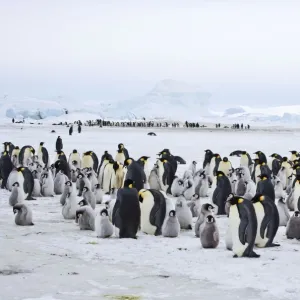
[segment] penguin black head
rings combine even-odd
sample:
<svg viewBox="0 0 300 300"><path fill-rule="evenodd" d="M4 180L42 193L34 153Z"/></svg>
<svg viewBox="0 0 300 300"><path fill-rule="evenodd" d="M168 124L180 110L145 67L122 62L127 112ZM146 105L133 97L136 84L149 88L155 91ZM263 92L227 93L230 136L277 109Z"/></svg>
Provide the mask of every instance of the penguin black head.
<svg viewBox="0 0 300 300"><path fill-rule="evenodd" d="M48 174L46 173L45 172L42 176L42 178L48 178Z"/></svg>
<svg viewBox="0 0 300 300"><path fill-rule="evenodd" d="M209 223L215 223L215 220L213 216L212 215L208 215L206 218L206 222Z"/></svg>
<svg viewBox="0 0 300 300"><path fill-rule="evenodd" d="M290 151L290 153L294 155L298 155L298 152L294 150Z"/></svg>
<svg viewBox="0 0 300 300"><path fill-rule="evenodd" d="M19 182L15 182L12 186L17 187L19 187Z"/></svg>
<svg viewBox="0 0 300 300"><path fill-rule="evenodd" d="M299 211L295 211L294 213L294 217L300 217L300 212Z"/></svg>
<svg viewBox="0 0 300 300"><path fill-rule="evenodd" d="M83 215L84 210L82 209L78 209L76 212L76 219L77 219L81 216Z"/></svg>
<svg viewBox="0 0 300 300"><path fill-rule="evenodd" d="M269 177L267 174L261 174L256 177L258 177L262 180L266 180L270 178Z"/></svg>
<svg viewBox="0 0 300 300"><path fill-rule="evenodd" d="M229 203L231 204L229 205L237 205L243 203L244 201L248 201L244 199L244 198L236 196L232 197L231 197L226 201Z"/></svg>
<svg viewBox="0 0 300 300"><path fill-rule="evenodd" d="M176 211L174 210L170 210L169 215L171 217L175 217L176 215Z"/></svg>
<svg viewBox="0 0 300 300"><path fill-rule="evenodd" d="M79 173L77 176L77 178L81 179L85 176L81 173Z"/></svg>
<svg viewBox="0 0 300 300"><path fill-rule="evenodd" d="M76 149L74 149L72 153L74 154L78 153Z"/></svg>
<svg viewBox="0 0 300 300"><path fill-rule="evenodd" d="M185 182L181 179L179 179L177 183L178 183L179 186L182 186L184 183Z"/></svg>
<svg viewBox="0 0 300 300"><path fill-rule="evenodd" d="M296 178L296 180L299 184L300 182L300 175L297 175Z"/></svg>
<svg viewBox="0 0 300 300"><path fill-rule="evenodd" d="M195 161L192 162L193 165L197 165L197 162Z"/></svg>
<svg viewBox="0 0 300 300"><path fill-rule="evenodd" d="M223 160L223 162L228 162L228 158L226 157L224 157Z"/></svg>
<svg viewBox="0 0 300 300"><path fill-rule="evenodd" d="M21 203L17 203L17 204L13 206L13 212L14 214L18 213L18 211L22 210L22 204Z"/></svg>
<svg viewBox="0 0 300 300"><path fill-rule="evenodd" d="M145 156L143 156L139 158L139 161L145 162L151 157Z"/></svg>
<svg viewBox="0 0 300 300"><path fill-rule="evenodd" d="M89 188L85 186L83 189L83 192L85 192L89 191Z"/></svg>
<svg viewBox="0 0 300 300"><path fill-rule="evenodd" d="M199 199L199 194L195 193L193 196L194 199Z"/></svg>
<svg viewBox="0 0 300 300"><path fill-rule="evenodd" d="M124 144L120 143L119 145L118 143L118 149L124 149Z"/></svg>
<svg viewBox="0 0 300 300"><path fill-rule="evenodd" d="M209 149L206 149L204 152L208 153L212 153L213 152Z"/></svg>
<svg viewBox="0 0 300 300"><path fill-rule="evenodd" d="M124 187L130 188L134 188L135 186L135 182L134 181L130 179L126 179L124 182Z"/></svg>
<svg viewBox="0 0 300 300"><path fill-rule="evenodd" d="M284 204L285 204L285 199L283 198L281 198L277 201Z"/></svg>
<svg viewBox="0 0 300 300"><path fill-rule="evenodd" d="M163 149L162 151L157 154L158 155L171 155L170 150L168 149Z"/></svg>
<svg viewBox="0 0 300 300"><path fill-rule="evenodd" d="M123 149L118 149L117 152L119 153L123 153L124 152Z"/></svg>
<svg viewBox="0 0 300 300"><path fill-rule="evenodd" d="M206 203L202 205L202 208L206 211L214 212L212 211L214 211L214 207L209 203Z"/></svg>
<svg viewBox="0 0 300 300"><path fill-rule="evenodd" d="M219 158L220 158L220 155L217 153L216 153L212 155L214 156L212 157Z"/></svg>
<svg viewBox="0 0 300 300"><path fill-rule="evenodd" d="M261 154L261 151L257 151L255 152L253 153L257 155Z"/></svg>
<svg viewBox="0 0 300 300"><path fill-rule="evenodd" d="M124 161L124 166L129 166L134 160L131 158L129 158Z"/></svg>
<svg viewBox="0 0 300 300"><path fill-rule="evenodd" d="M72 182L70 181L68 181L64 184L67 186L72 186Z"/></svg>
<svg viewBox="0 0 300 300"><path fill-rule="evenodd" d="M115 161L111 158L109 160L109 164L114 164Z"/></svg>
<svg viewBox="0 0 300 300"><path fill-rule="evenodd" d="M83 199L77 204L80 206L87 206L88 204L88 202L84 199Z"/></svg>
<svg viewBox="0 0 300 300"><path fill-rule="evenodd" d="M288 160L288 158L287 157L283 157L282 161L283 159L283 162L287 162Z"/></svg>
<svg viewBox="0 0 300 300"><path fill-rule="evenodd" d="M102 209L100 213L100 215L104 217L108 217L108 213L107 209Z"/></svg>
<svg viewBox="0 0 300 300"><path fill-rule="evenodd" d="M100 189L100 184L98 182L95 186L95 189Z"/></svg>
<svg viewBox="0 0 300 300"><path fill-rule="evenodd" d="M248 153L246 151L242 151L242 155L246 155Z"/></svg>
<svg viewBox="0 0 300 300"><path fill-rule="evenodd" d="M252 203L254 203L261 202L265 200L265 196L261 194L256 194L252 200L251 199Z"/></svg>
<svg viewBox="0 0 300 300"><path fill-rule="evenodd" d="M43 146L44 144L44 142L40 142L40 146Z"/></svg>
<svg viewBox="0 0 300 300"><path fill-rule="evenodd" d="M18 150L20 149L19 146L15 146L15 149Z"/></svg>
<svg viewBox="0 0 300 300"><path fill-rule="evenodd" d="M92 156L93 152L94 151L88 151L84 153L84 156Z"/></svg>
<svg viewBox="0 0 300 300"><path fill-rule="evenodd" d="M29 148L31 153L35 154L35 149L32 147Z"/></svg>
<svg viewBox="0 0 300 300"><path fill-rule="evenodd" d="M18 167L16 170L19 172L22 172L26 169L23 167Z"/></svg>

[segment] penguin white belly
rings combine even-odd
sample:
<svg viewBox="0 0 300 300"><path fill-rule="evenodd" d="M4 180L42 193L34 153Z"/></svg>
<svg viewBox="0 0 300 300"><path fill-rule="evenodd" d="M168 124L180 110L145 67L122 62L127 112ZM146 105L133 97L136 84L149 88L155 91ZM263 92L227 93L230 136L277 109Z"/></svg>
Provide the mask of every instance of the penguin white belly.
<svg viewBox="0 0 300 300"><path fill-rule="evenodd" d="M210 165L209 174L212 178L214 176L213 172L216 165L215 163L215 159L212 159Z"/></svg>
<svg viewBox="0 0 300 300"><path fill-rule="evenodd" d="M219 166L218 171L222 171L227 177L229 173L230 175L231 165L232 164L228 163L220 162Z"/></svg>
<svg viewBox="0 0 300 300"><path fill-rule="evenodd" d="M24 150L23 164L24 166L28 166L28 165L31 160L32 153L31 152L29 149L30 148L26 148L25 152Z"/></svg>
<svg viewBox="0 0 300 300"><path fill-rule="evenodd" d="M101 188L103 188L103 183L104 173L105 167L108 163L108 161L104 161L100 169L98 179L98 183L99 183Z"/></svg>
<svg viewBox="0 0 300 300"><path fill-rule="evenodd" d="M12 186L15 182L19 182L20 187L24 187L23 186L20 181L23 176L20 175L22 174L20 174L15 170L13 170L9 175L7 182L7 187L10 192L12 190ZM24 182L24 177L23 180Z"/></svg>
<svg viewBox="0 0 300 300"><path fill-rule="evenodd" d="M117 153L115 158L115 162L116 161L120 163L124 164L125 158L125 157L124 153Z"/></svg>
<svg viewBox="0 0 300 300"><path fill-rule="evenodd" d="M242 155L240 161L240 166L243 166L248 168L249 162L248 157L246 155Z"/></svg>
<svg viewBox="0 0 300 300"><path fill-rule="evenodd" d="M257 176L261 175L261 170L259 165L255 167L255 173L256 185L261 179Z"/></svg>
<svg viewBox="0 0 300 300"><path fill-rule="evenodd" d="M165 192L167 191L168 187L168 185L164 185L163 180L163 175L165 171L162 163L159 163L158 174L159 174L159 178L161 189Z"/></svg>
<svg viewBox="0 0 300 300"><path fill-rule="evenodd" d="M293 202L293 206L295 211L298 211L298 203L300 195L300 186L298 182L295 185L294 191Z"/></svg>
<svg viewBox="0 0 300 300"><path fill-rule="evenodd" d="M233 246L232 238L232 234L230 229L230 225L229 222L227 228L226 232L225 241L226 249L228 250L232 250Z"/></svg>
<svg viewBox="0 0 300 300"><path fill-rule="evenodd" d="M94 165L92 157L90 155L87 155L83 156L83 158L81 164L82 169L85 168L93 168L93 163Z"/></svg>
<svg viewBox="0 0 300 300"><path fill-rule="evenodd" d="M269 159L267 164L270 170L272 170L272 164L274 159L273 156L270 160Z"/></svg>
<svg viewBox="0 0 300 300"><path fill-rule="evenodd" d="M216 189L217 183L217 177L215 176L213 176L212 179L213 180L211 188L212 193L212 195L215 189Z"/></svg>
<svg viewBox="0 0 300 300"><path fill-rule="evenodd" d="M140 206L141 206L141 231L148 234L153 235L154 235L157 228L150 223L150 214L152 209L154 205L154 200L150 198L146 198L148 199L144 199Z"/></svg>
<svg viewBox="0 0 300 300"><path fill-rule="evenodd" d="M241 257L248 246L248 243L245 243L245 245L242 244L239 238L239 234L240 218L237 206L235 205L234 205L230 207L230 213L229 217L231 237L232 243L232 250L237 256Z"/></svg>
<svg viewBox="0 0 300 300"><path fill-rule="evenodd" d="M114 172L112 164L110 164L105 167L103 177L103 191L106 193L110 192L110 188L112 187L111 183L113 174Z"/></svg>
<svg viewBox="0 0 300 300"><path fill-rule="evenodd" d="M261 238L260 231L261 226L263 218L264 218L265 214L264 209L261 203L255 203L254 206L255 211L257 218L257 232L255 240L255 245L257 245L257 247L264 247L268 241L268 239L266 238ZM264 235L265 237L265 232Z"/></svg>

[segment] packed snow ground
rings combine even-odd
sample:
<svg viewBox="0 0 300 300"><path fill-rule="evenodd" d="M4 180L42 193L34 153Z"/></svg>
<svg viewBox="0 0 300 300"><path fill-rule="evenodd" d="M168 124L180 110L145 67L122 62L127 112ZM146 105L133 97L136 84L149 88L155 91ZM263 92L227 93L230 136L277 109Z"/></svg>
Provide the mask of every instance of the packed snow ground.
<svg viewBox="0 0 300 300"><path fill-rule="evenodd" d="M225 233L227 222L226 216L217 218L221 239L218 249L202 249L200 240L194 236L194 231L182 231L179 238L172 239L150 236L138 233L138 240L112 238L103 240L97 239L93 231L80 231L74 221L63 220L59 198L40 198L36 201L26 202L32 207L35 226L29 227L15 226L12 208L8 204L9 192L0 190L0 300L48 300L131 299L220 299L224 300L241 299L260 299L264 300L289 299L299 299L300 285L300 269L298 265L300 257L300 242L286 239L285 228L281 227L275 239L282 247L254 250L262 256L258 259L240 258L233 259L233 253L225 249ZM275 152L287 155L289 150L297 150L300 143L300 133L291 131L282 132L234 131L199 131L156 129L150 129L158 133L156 137L146 136L149 129L117 128L90 128L84 127L80 135L76 132L70 137L67 128L59 126L36 126L11 126L0 127L1 142L10 141L19 146L30 145L37 147L42 140L50 153L54 158L55 141L58 135L63 138L64 150L67 155L75 148L80 152L94 150L100 158L105 149L115 155L118 143L124 143L133 159L145 155L150 156L149 168L155 162L156 154L164 148L169 148L174 155L180 155L187 161L187 165L179 165L178 175L182 174L193 159L202 164L205 149L210 149L226 157L232 150L245 149L250 153L261 150L268 154ZM232 162L235 168L240 159L232 158ZM137 298L117 298L126 295L136 296ZM53 128L57 133L50 133ZM101 209L99 204L95 210Z"/></svg>

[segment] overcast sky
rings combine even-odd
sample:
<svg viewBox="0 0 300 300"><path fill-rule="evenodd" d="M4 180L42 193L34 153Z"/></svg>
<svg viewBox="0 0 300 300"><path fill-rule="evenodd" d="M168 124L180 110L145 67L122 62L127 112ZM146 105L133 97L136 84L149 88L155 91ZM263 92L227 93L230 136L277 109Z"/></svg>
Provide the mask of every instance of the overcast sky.
<svg viewBox="0 0 300 300"><path fill-rule="evenodd" d="M0 0L0 99L5 93L12 97L25 97L54 98L60 96L79 101L84 99L105 101L126 99L135 96L142 95L152 88L157 81L167 78L200 84L204 90L212 93L211 101L217 103L300 104L300 1L252 0L229 1L149 0L35 0Z"/></svg>

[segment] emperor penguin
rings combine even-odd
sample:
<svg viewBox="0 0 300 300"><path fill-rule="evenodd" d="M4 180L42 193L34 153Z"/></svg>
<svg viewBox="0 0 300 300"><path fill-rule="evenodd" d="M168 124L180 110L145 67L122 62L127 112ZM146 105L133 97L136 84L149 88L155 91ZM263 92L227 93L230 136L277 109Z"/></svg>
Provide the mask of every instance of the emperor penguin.
<svg viewBox="0 0 300 300"><path fill-rule="evenodd" d="M103 209L98 213L97 214L95 220L95 227L96 237L99 238L108 238L112 236L114 231L113 225L112 224L109 219L107 209Z"/></svg>
<svg viewBox="0 0 300 300"><path fill-rule="evenodd" d="M213 156L213 152L209 149L208 149L206 150L205 151L205 155L203 163L203 169L207 169L205 168L209 167L209 165L211 161Z"/></svg>
<svg viewBox="0 0 300 300"><path fill-rule="evenodd" d="M267 196L261 194L257 194L252 200L253 205L256 214L258 227L257 228L257 232L255 240L255 245L260 248L280 246L281 245L273 243L273 240L278 230L279 226L279 215L278 210L274 201Z"/></svg>
<svg viewBox="0 0 300 300"><path fill-rule="evenodd" d="M257 188L256 193L268 196L274 203L275 201L275 192L274 187L269 177L265 174L258 175L261 180L257 183Z"/></svg>
<svg viewBox="0 0 300 300"><path fill-rule="evenodd" d="M300 212L296 210L289 220L286 229L286 235L288 239L295 239L300 240Z"/></svg>
<svg viewBox="0 0 300 300"><path fill-rule="evenodd" d="M181 165L181 163L184 163L183 159L177 156L174 156L171 154L169 149L163 149L162 151L157 154L160 156L160 161L168 162L170 164L166 167L168 167L168 175L169 173L168 180L169 181L167 193L171 194L170 193L170 188L175 176L177 169L178 165L178 161Z"/></svg>
<svg viewBox="0 0 300 300"><path fill-rule="evenodd" d="M11 160L13 161L14 158L18 158L17 159L16 163L19 164L19 156L20 150L19 146L16 146L13 150L11 154ZM16 165L15 165L16 167L18 166Z"/></svg>
<svg viewBox="0 0 300 300"><path fill-rule="evenodd" d="M205 220L205 222L203 226L203 228L200 233L200 238L201 244L203 248L217 248L220 239L219 235L219 231L216 222L215 218L211 215L208 215Z"/></svg>
<svg viewBox="0 0 300 300"><path fill-rule="evenodd" d="M124 163L126 159L123 149L119 149L118 148L117 153L115 157L115 161L120 163L123 164L124 164Z"/></svg>
<svg viewBox="0 0 300 300"><path fill-rule="evenodd" d="M296 151L294 150L289 152L291 153L290 161L294 162L294 161L299 159L299 153Z"/></svg>
<svg viewBox="0 0 300 300"><path fill-rule="evenodd" d="M279 226L287 226L288 220L289 222L290 216L289 211L285 201L284 198L281 198L278 200L277 207L279 215Z"/></svg>
<svg viewBox="0 0 300 300"><path fill-rule="evenodd" d="M148 163L148 161L150 157L146 156L143 156L141 157L136 161L141 164L144 170L146 177L146 182L147 184L149 179L150 173Z"/></svg>
<svg viewBox="0 0 300 300"><path fill-rule="evenodd" d="M125 160L124 164L127 168L126 176L125 177L125 181L126 179L130 179L135 182L135 186L138 192L142 189L144 188L144 184L146 183L146 175L143 167L142 167L140 163L131 158L129 158Z"/></svg>
<svg viewBox="0 0 300 300"><path fill-rule="evenodd" d="M102 157L103 161L102 159L98 172L98 183L99 183L101 188L103 188L103 184L104 172L106 166L109 162L110 160L113 161L112 156L107 153L106 155L105 153Z"/></svg>
<svg viewBox="0 0 300 300"><path fill-rule="evenodd" d="M176 215L176 211L175 210L171 210L168 215L165 219L162 228L162 233L163 237L174 238L179 236L180 232L180 224Z"/></svg>
<svg viewBox="0 0 300 300"><path fill-rule="evenodd" d="M182 195L177 198L176 205L175 209L178 220L180 224L181 229L191 230L192 228L192 214L190 208L188 207L186 199Z"/></svg>
<svg viewBox="0 0 300 300"><path fill-rule="evenodd" d="M219 164L222 160L219 154L215 153L212 158L210 163L210 167L209 174L212 179L215 175L216 177L216 173L219 167Z"/></svg>
<svg viewBox="0 0 300 300"><path fill-rule="evenodd" d="M56 161L60 160L61 161L67 162L67 159L65 154L64 151L57 151L56 156Z"/></svg>
<svg viewBox="0 0 300 300"><path fill-rule="evenodd" d="M91 191L94 192L95 190L95 186L98 182L97 177L96 179L96 175L93 169L91 169L86 173L87 177L91 183Z"/></svg>
<svg viewBox="0 0 300 300"><path fill-rule="evenodd" d="M54 193L57 195L61 195L63 193L66 181L68 181L68 179L64 173L60 170L56 175L54 179Z"/></svg>
<svg viewBox="0 0 300 300"><path fill-rule="evenodd" d="M74 194L73 187L74 189L72 182L70 181L66 181L65 184L63 192L60 198L60 204L63 206L65 204L67 196L68 196L68 194L73 192Z"/></svg>
<svg viewBox="0 0 300 300"><path fill-rule="evenodd" d="M284 168L285 174L285 182L284 186L285 188L288 182L288 178L293 174L293 170L290 162L289 162L287 157L283 157L281 165L282 168ZM283 182L284 184L284 181Z"/></svg>
<svg viewBox="0 0 300 300"><path fill-rule="evenodd" d="M85 206L78 208L76 211L76 217L78 220L78 222L80 230L90 230L95 231L95 211L89 206Z"/></svg>
<svg viewBox="0 0 300 300"><path fill-rule="evenodd" d="M225 204L230 193L232 193L231 189L231 185L229 180L227 176L221 171L217 171L217 185L215 190L214 191L212 199L213 203L218 207L217 215L224 215L226 214L225 209Z"/></svg>
<svg viewBox="0 0 300 300"><path fill-rule="evenodd" d="M96 173L98 169L99 162L98 158L95 152L91 151L86 151L88 152L83 153L83 155L81 163L81 168L92 168Z"/></svg>
<svg viewBox="0 0 300 300"><path fill-rule="evenodd" d="M45 197L53 197L55 193L54 192L54 182L52 176L52 174L49 170L48 172L43 174L42 177L41 194Z"/></svg>
<svg viewBox="0 0 300 300"><path fill-rule="evenodd" d="M118 162L115 161L113 165L113 169L114 171L112 177L112 188L117 189L118 189L122 188L124 180L124 170L123 165Z"/></svg>
<svg viewBox="0 0 300 300"><path fill-rule="evenodd" d="M87 188L91 189L91 183L85 174L81 172L82 173L79 173L77 177L79 182L79 190L78 195L79 197L82 196L83 188L85 187L89 187Z"/></svg>
<svg viewBox="0 0 300 300"><path fill-rule="evenodd" d="M9 156L12 156L12 153L15 148L15 146L10 142L5 142L3 143L4 147L3 151L5 152L6 151L8 152Z"/></svg>
<svg viewBox="0 0 300 300"><path fill-rule="evenodd" d="M25 200L36 200L36 199L32 197L32 194L34 186L34 179L32 174L28 168L26 167L20 167L16 169L19 174L18 180L15 180L19 182L19 183L21 187L23 182L23 188L24 192L27 196Z"/></svg>
<svg viewBox="0 0 300 300"><path fill-rule="evenodd" d="M23 188L20 187L19 182L15 182L13 185L11 193L9 199L9 204L12 206L16 205L18 203L22 203L24 200L24 195Z"/></svg>
<svg viewBox="0 0 300 300"><path fill-rule="evenodd" d="M109 154L107 150L105 150L103 155L102 155L100 164L98 168L98 171L97 172L99 176L100 170L102 167L104 160L108 160L107 161L111 159L113 160L113 158L111 154Z"/></svg>
<svg viewBox="0 0 300 300"><path fill-rule="evenodd" d="M172 184L171 188L171 192L172 196L177 197L178 197L184 193L185 189L184 180L177 177L175 177Z"/></svg>
<svg viewBox="0 0 300 300"><path fill-rule="evenodd" d="M102 180L103 185L102 188L105 194L110 194L113 187L114 171L113 167L114 163L114 161L113 160L109 160L108 163L105 164L105 166L103 174L103 182Z"/></svg>
<svg viewBox="0 0 300 300"><path fill-rule="evenodd" d="M300 209L300 176L299 174L296 178L296 179L293 191L293 195L292 202L293 210L295 211L299 211Z"/></svg>
<svg viewBox="0 0 300 300"><path fill-rule="evenodd" d="M34 186L33 191L32 193L33 197L40 197L42 196L41 191L41 184L40 179L36 178L34 178Z"/></svg>
<svg viewBox="0 0 300 300"><path fill-rule="evenodd" d="M98 182L95 186L95 190L94 193L96 201L96 204L101 204L103 200L103 192L101 188L100 189L100 185Z"/></svg>
<svg viewBox="0 0 300 300"><path fill-rule="evenodd" d="M39 146L38 153L38 161L43 164L44 167L48 167L49 163L49 155L47 149L43 146L44 144L44 142L41 142Z"/></svg>
<svg viewBox="0 0 300 300"><path fill-rule="evenodd" d="M267 164L267 159L265 154L261 151L257 151L253 153L255 154L257 159L259 159L260 162L263 163Z"/></svg>
<svg viewBox="0 0 300 300"><path fill-rule="evenodd" d="M172 182L171 179L171 166L167 159L159 158L156 163L158 167L158 173L160 184L162 191L167 192L171 192L171 187L175 177L174 175Z"/></svg>
<svg viewBox="0 0 300 300"><path fill-rule="evenodd" d="M118 144L118 149L123 151L125 158L124 163L125 161L125 160L129 158L130 157L127 149L125 148L123 143L119 143L121 144Z"/></svg>
<svg viewBox="0 0 300 300"><path fill-rule="evenodd" d="M230 161L229 161L227 157L223 157L223 158L224 159L219 162L218 171L222 171L226 176L229 176L230 172L231 174L232 165Z"/></svg>
<svg viewBox="0 0 300 300"><path fill-rule="evenodd" d="M119 232L119 238L131 238L135 239L139 228L141 217L141 208L139 202L139 197L138 192L134 185L134 183L131 179L127 179L124 183L124 188L119 189L117 194L117 198L115 204L113 208L112 217L112 223L118 228Z"/></svg>
<svg viewBox="0 0 300 300"><path fill-rule="evenodd" d="M73 165L77 170L77 168L81 168L81 160L80 155L76 149L75 148L69 156L69 158L68 162L71 168Z"/></svg>
<svg viewBox="0 0 300 300"><path fill-rule="evenodd" d="M276 199L280 198L284 198L285 197L285 193L283 189L283 185L279 178L276 178L275 181L275 197Z"/></svg>
<svg viewBox="0 0 300 300"><path fill-rule="evenodd" d="M14 174L12 171L13 171L14 167L12 162L7 151L4 151L0 159L0 174L2 179L1 188L2 189L9 188L7 189L11 190L11 187L7 187L8 178L10 177L11 184L12 184L17 181L18 174L15 170ZM16 176L13 175L15 174Z"/></svg>
<svg viewBox="0 0 300 300"><path fill-rule="evenodd" d="M22 147L19 153L19 164L27 167L30 162L32 162L32 158L35 153L35 149L32 146L28 145Z"/></svg>
<svg viewBox="0 0 300 300"><path fill-rule="evenodd" d="M261 256L257 254L253 251L257 230L257 220L255 212L253 205L250 201L246 200L241 197L233 197L229 198L230 207L229 216L229 233L231 236L232 246L232 250L234 253L234 257L250 257L257 258Z"/></svg>
<svg viewBox="0 0 300 300"><path fill-rule="evenodd" d="M21 226L31 226L35 224L32 221L32 211L30 207L24 203L18 203L13 206L13 213L16 214L15 219L15 224Z"/></svg>
<svg viewBox="0 0 300 300"><path fill-rule="evenodd" d="M189 166L188 170L191 171L192 175L193 176L194 176L196 172L197 162L196 161L192 161L191 165Z"/></svg>
<svg viewBox="0 0 300 300"><path fill-rule="evenodd" d="M94 193L89 189L90 188L85 186L83 189L83 198L89 203L93 210L94 208L95 210L96 204L96 199Z"/></svg>
<svg viewBox="0 0 300 300"><path fill-rule="evenodd" d="M65 220L66 219L75 219L76 217L76 211L78 207L76 199L76 197L75 193L71 193L73 192L69 193L68 194L65 203L62 208L62 214Z"/></svg>
<svg viewBox="0 0 300 300"><path fill-rule="evenodd" d="M270 156L271 158L268 163L269 168L272 170L273 175L277 176L279 171L281 168L282 161L282 157L278 154L274 153Z"/></svg>
<svg viewBox="0 0 300 300"><path fill-rule="evenodd" d="M159 191L150 189L146 190L147 189L143 189L139 191L139 198L141 210L141 231L147 234L153 235L157 236L162 234L161 230L166 214L166 201L164 195Z"/></svg>
<svg viewBox="0 0 300 300"><path fill-rule="evenodd" d="M184 196L186 200L191 200L193 196L195 193L195 188L193 180L189 180L191 179L184 181L184 189L183 196Z"/></svg>
<svg viewBox="0 0 300 300"><path fill-rule="evenodd" d="M195 227L195 235L196 237L200 237L200 230L201 226L204 222L207 216L210 215L214 216L214 209L213 205L209 203L206 203L202 205L200 211L199 216L196 222Z"/></svg>
<svg viewBox="0 0 300 300"><path fill-rule="evenodd" d="M150 173L149 178L149 185L150 189L161 190L162 190L160 185L160 181L158 171L158 167L156 163Z"/></svg>
<svg viewBox="0 0 300 300"><path fill-rule="evenodd" d="M63 150L63 144L62 140L60 136L59 135L56 141L56 151L59 152Z"/></svg>

